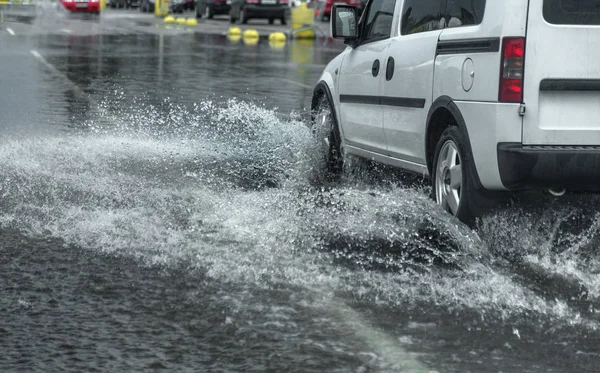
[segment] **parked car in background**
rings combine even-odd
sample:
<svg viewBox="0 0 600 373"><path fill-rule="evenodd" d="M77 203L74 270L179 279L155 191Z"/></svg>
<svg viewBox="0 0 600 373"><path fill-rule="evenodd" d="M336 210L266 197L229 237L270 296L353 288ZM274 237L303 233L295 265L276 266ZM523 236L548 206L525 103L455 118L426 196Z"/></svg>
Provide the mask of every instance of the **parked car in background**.
<svg viewBox="0 0 600 373"><path fill-rule="evenodd" d="M315 19L318 19L323 22L329 21L331 14L332 8L334 4L344 4L357 7L358 12L357 13L358 17L361 14L365 4L366 4L366 0L324 0L320 1L316 1L313 5L315 9Z"/></svg>
<svg viewBox="0 0 600 373"><path fill-rule="evenodd" d="M143 12L154 12L155 10L155 0L138 0L140 1L139 6L140 11Z"/></svg>
<svg viewBox="0 0 600 373"><path fill-rule="evenodd" d="M230 22L234 23L238 20L244 25L249 19L268 19L269 24L273 24L276 19L280 20L282 25L287 24L286 19L289 9L288 0L230 0Z"/></svg>
<svg viewBox="0 0 600 373"><path fill-rule="evenodd" d="M196 7L196 18L202 18L203 16L208 19L212 19L214 15L229 14L230 10L230 6L226 0L197 0Z"/></svg>
<svg viewBox="0 0 600 373"><path fill-rule="evenodd" d="M137 0L107 0L107 6L108 6L112 8L127 8L138 7L141 1Z"/></svg>
<svg viewBox="0 0 600 373"><path fill-rule="evenodd" d="M169 12L172 13L183 13L186 8L186 0L169 0Z"/></svg>
<svg viewBox="0 0 600 373"><path fill-rule="evenodd" d="M99 0L61 0L62 6L67 10L74 13L85 13L100 14L100 5Z"/></svg>
<svg viewBox="0 0 600 373"><path fill-rule="evenodd" d="M184 6L185 10L194 10L195 8L195 6L196 0L185 0L185 4Z"/></svg>

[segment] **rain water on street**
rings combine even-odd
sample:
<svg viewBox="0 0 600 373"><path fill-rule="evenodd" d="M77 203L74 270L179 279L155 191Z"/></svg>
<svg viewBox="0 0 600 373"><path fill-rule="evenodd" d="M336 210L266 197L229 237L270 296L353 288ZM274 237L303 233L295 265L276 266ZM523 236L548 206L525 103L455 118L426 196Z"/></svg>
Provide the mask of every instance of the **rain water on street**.
<svg viewBox="0 0 600 373"><path fill-rule="evenodd" d="M324 178L321 153L308 123L311 93L323 69L345 46L325 38L274 44L262 38L256 44L218 34L147 26L135 11L110 11L100 17L65 17L48 4L35 16L8 16L0 26L0 353L0 371L51 372L79 371L94 372L598 372L600 368L600 197L579 194L559 199L537 194L519 197L483 218L473 230L447 215L430 198L429 182L365 162L351 162L340 181Z"/></svg>

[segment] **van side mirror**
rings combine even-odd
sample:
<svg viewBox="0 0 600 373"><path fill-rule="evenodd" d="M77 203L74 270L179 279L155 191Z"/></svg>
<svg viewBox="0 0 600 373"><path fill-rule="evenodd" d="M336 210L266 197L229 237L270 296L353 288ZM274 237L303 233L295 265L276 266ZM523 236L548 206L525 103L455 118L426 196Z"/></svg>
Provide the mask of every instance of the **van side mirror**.
<svg viewBox="0 0 600 373"><path fill-rule="evenodd" d="M341 5L334 5L331 14L331 34L333 38L340 39L344 39L346 44L353 45L355 44L359 37L358 30L358 20L355 6Z"/></svg>

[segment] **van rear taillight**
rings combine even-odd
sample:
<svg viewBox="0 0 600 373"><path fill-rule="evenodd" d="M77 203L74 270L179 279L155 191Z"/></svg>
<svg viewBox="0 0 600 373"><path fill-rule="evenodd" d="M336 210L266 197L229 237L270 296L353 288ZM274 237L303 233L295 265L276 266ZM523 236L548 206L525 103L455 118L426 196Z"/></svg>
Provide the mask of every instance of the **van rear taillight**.
<svg viewBox="0 0 600 373"><path fill-rule="evenodd" d="M524 68L525 46L525 38L520 37L516 38L504 38L502 45L502 53L499 98L499 102L521 103L523 98L523 84Z"/></svg>

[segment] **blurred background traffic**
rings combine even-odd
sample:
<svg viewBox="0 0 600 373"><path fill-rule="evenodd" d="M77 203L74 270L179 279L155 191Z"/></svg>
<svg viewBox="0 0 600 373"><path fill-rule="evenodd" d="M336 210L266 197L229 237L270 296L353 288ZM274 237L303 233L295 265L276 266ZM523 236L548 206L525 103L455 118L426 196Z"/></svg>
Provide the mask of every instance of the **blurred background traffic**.
<svg viewBox="0 0 600 373"><path fill-rule="evenodd" d="M266 20L269 24L273 24L277 21L284 26L291 18L294 8L307 8L304 17L309 13L314 20L326 24L320 26L327 28L333 4L345 4L357 7L360 14L364 8L367 0L42 0L0 0L0 10L4 13L14 11L25 11L41 4L46 9L50 6L56 10L65 12L99 15L106 10L129 9L135 9L142 13L150 13L164 17L170 14L181 14L190 13L198 19L212 19L217 18L228 19L230 23L237 23L246 24L252 20Z"/></svg>

